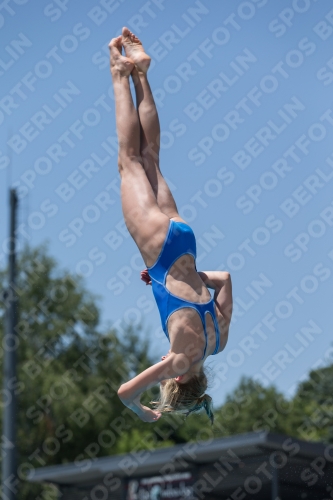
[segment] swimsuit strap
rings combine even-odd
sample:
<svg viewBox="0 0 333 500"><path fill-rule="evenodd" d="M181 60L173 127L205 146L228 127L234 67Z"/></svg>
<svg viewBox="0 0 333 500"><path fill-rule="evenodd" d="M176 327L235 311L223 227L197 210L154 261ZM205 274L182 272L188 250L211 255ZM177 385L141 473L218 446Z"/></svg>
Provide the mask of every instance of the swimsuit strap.
<svg viewBox="0 0 333 500"><path fill-rule="evenodd" d="M202 318L203 322L204 333L206 341L204 352L202 359L205 357L208 341L208 339L206 327L206 323L207 313L210 314L214 324L215 334L215 348L212 354L213 355L217 354L220 344L220 335L215 312L214 307L214 302L213 298L212 298L208 305L208 306L204 313Z"/></svg>

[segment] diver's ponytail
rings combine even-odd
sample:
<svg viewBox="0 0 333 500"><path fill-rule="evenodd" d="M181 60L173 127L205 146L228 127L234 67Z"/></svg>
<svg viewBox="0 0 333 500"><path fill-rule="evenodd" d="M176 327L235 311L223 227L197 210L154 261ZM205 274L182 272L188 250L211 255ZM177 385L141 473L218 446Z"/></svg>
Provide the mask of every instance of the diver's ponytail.
<svg viewBox="0 0 333 500"><path fill-rule="evenodd" d="M205 394L202 399L202 403L205 410L210 420L212 426L214 424L214 420L213 407L212 399L209 395Z"/></svg>

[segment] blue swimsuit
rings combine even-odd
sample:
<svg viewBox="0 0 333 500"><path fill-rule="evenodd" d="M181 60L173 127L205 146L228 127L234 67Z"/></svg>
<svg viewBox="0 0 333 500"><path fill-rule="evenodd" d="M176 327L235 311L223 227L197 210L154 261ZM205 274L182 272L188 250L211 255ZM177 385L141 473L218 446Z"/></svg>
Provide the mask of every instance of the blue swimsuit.
<svg viewBox="0 0 333 500"><path fill-rule="evenodd" d="M189 307L195 309L198 313L202 321L205 338L205 346L202 360L205 356L207 347L207 337L205 315L206 311L211 314L215 326L216 346L213 355L217 354L219 347L219 340L220 336L214 306L214 301L213 297L208 303L200 303L190 302L174 295L166 289L166 281L168 273L173 264L182 256L186 254L191 255L196 259L196 242L194 234L190 226L184 223L170 220L169 229L159 256L155 264L148 269L152 282L152 287L155 299L160 313L163 330L170 342L167 327L168 320L172 313L180 309Z"/></svg>

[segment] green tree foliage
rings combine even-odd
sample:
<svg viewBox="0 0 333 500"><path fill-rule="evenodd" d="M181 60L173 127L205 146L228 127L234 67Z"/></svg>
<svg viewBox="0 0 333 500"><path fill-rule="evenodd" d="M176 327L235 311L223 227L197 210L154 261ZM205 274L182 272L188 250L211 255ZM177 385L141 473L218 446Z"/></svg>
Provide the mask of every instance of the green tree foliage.
<svg viewBox="0 0 333 500"><path fill-rule="evenodd" d="M328 361L326 366L310 372L306 380L300 383L293 399L294 406L292 411L290 417L297 429L298 435L301 439L312 440L318 440L333 444L333 364Z"/></svg>
<svg viewBox="0 0 333 500"><path fill-rule="evenodd" d="M305 380L299 384L294 396L288 399L282 394L278 392L274 386L265 387L249 378L242 378L235 390L227 396L225 403L218 410L216 415L217 429L216 433L221 436L262 430L286 434L300 439L312 441L321 441L329 443L333 443L333 364L327 362L327 366L311 371Z"/></svg>
<svg viewBox="0 0 333 500"><path fill-rule="evenodd" d="M216 416L216 420L220 428L219 434L223 436L249 432L269 431L289 434L291 430L285 417L285 410L288 406L287 402L283 394L279 393L274 386L265 388L259 383L249 378L243 377L234 391L226 397L226 401L218 411Z"/></svg>
<svg viewBox="0 0 333 500"><path fill-rule="evenodd" d="M111 329L99 332L99 317L98 298L87 291L81 278L59 268L56 261L48 255L46 245L33 249L26 247L19 258L16 289L19 301L18 315L17 376L15 383L18 406L17 423L17 438L19 469L19 476L22 481L27 472L39 467L83 460L87 460L141 448L158 447L173 443L167 439L166 429L149 440L145 435L148 427L135 414L123 406L116 393L119 386L132 375L143 370L153 363L148 356L148 341L144 334L127 327L121 335ZM21 481L19 499L35 499L40 487ZM6 287L6 271L0 271L0 282L2 290ZM3 319L11 294L6 302L0 304L0 314ZM0 376L3 385L3 364L4 348L0 352L1 357ZM6 404L5 391L1 408ZM3 320L0 326L3 339ZM165 422L160 428L166 427Z"/></svg>
<svg viewBox="0 0 333 500"><path fill-rule="evenodd" d="M233 391L227 395L224 404L215 410L215 423L211 429L206 420L202 415L189 417L185 426L179 427L177 434L178 441L191 441L221 437L244 433L265 431L286 434L300 439L314 441L333 442L333 363L325 367L310 372L306 380L300 383L294 396L288 399L273 386L264 387L259 383L248 377L243 377Z"/></svg>

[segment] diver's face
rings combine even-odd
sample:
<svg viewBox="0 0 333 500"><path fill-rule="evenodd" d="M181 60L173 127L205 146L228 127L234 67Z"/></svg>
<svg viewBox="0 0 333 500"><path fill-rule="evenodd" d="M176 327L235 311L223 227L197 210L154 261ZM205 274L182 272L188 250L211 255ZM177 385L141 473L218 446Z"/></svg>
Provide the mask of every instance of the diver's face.
<svg viewBox="0 0 333 500"><path fill-rule="evenodd" d="M185 383L189 381L191 377L191 375L186 373L180 376L174 378L175 381L180 384ZM160 382L161 386L164 386L169 379L165 379L161 381Z"/></svg>
<svg viewBox="0 0 333 500"><path fill-rule="evenodd" d="M184 374L173 378L175 381L180 384L185 383L189 381L191 377L191 375L187 373ZM165 379L161 381L160 382L161 386L164 386L169 379ZM167 358L170 354L170 350L166 355L162 356L161 359L162 361Z"/></svg>
<svg viewBox="0 0 333 500"><path fill-rule="evenodd" d="M175 381L179 383L185 383L189 381L191 377L191 375L187 373L184 374L174 378ZM161 357L161 359L162 361L168 357L171 353L171 350L169 350L167 354ZM160 383L163 387L169 379L165 379L160 382Z"/></svg>

